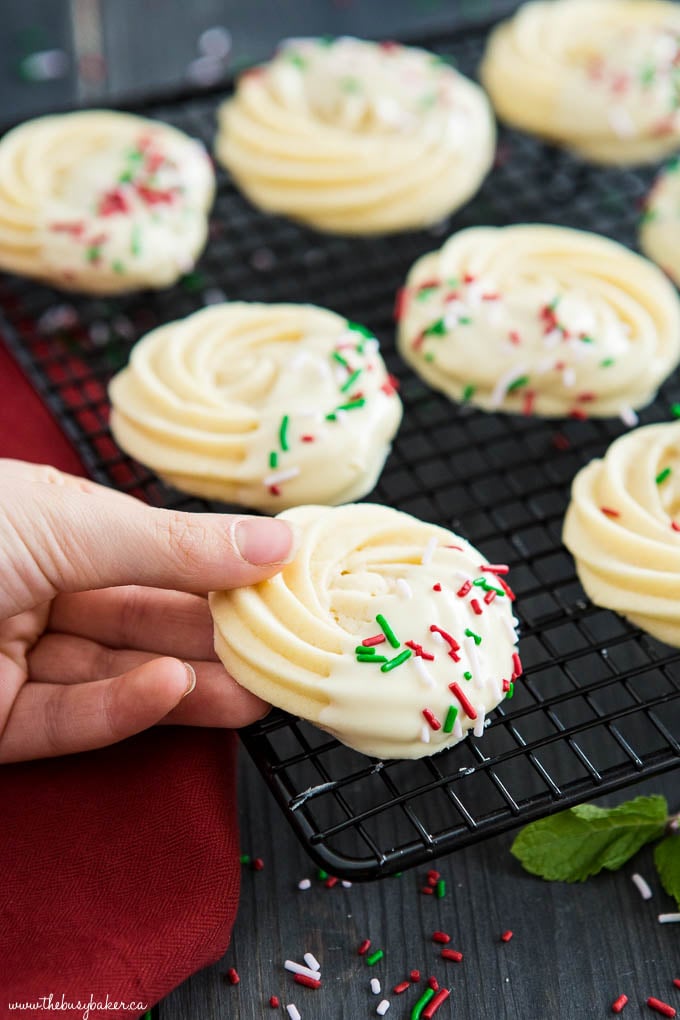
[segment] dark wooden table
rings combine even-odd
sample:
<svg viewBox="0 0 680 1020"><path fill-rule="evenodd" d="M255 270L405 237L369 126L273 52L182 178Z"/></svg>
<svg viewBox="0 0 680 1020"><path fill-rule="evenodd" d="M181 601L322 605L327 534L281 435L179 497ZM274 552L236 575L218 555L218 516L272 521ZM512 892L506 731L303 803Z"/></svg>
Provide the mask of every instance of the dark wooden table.
<svg viewBox="0 0 680 1020"><path fill-rule="evenodd" d="M370 993L369 979L377 976L391 1005L387 1020L407 1020L418 995L416 988L396 997L391 988L414 968L421 969L421 992L430 973L453 991L436 1020L593 1020L611 1015L611 1002L623 991L630 997L623 1018L655 1017L643 1003L650 994L674 1004L680 1013L680 990L673 989L672 978L680 976L680 925L659 925L656 914L677 909L656 880L649 848L618 874L606 873L577 886L545 882L524 873L509 852L512 835L501 836L441 859L437 866L447 881L447 897L438 899L419 893L426 871L420 869L374 883L326 889L250 761L243 754L240 781L242 850L265 861L260 873L244 865L240 908L231 946L221 962L194 976L160 1005L160 1020L251 1020L286 1015L283 1005L295 1002L304 1020L343 1020L374 1017L381 997ZM310 950L322 964L323 988L314 991L297 986L282 966L286 957L299 961ZM664 793L673 807L680 808L680 774L677 770L604 801L612 804L641 793ZM451 945L465 954L462 963L443 962L430 936L437 929L452 934ZM384 959L371 968L355 952L364 937L385 951ZM644 902L629 877L638 870L655 890L652 900ZM223 975L234 966L242 979L236 987L228 984ZM268 1004L271 994L279 995L283 1008L274 1011ZM307 876L313 881L309 891L298 891L297 882ZM509 928L515 933L511 942L502 943L499 936Z"/></svg>

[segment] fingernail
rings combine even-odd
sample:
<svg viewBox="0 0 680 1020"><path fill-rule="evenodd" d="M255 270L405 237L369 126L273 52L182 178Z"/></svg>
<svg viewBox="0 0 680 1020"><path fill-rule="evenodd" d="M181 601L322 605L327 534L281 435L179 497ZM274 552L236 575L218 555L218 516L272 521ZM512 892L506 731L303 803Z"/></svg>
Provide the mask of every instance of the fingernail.
<svg viewBox="0 0 680 1020"><path fill-rule="evenodd" d="M297 545L297 529L289 522L279 519L259 518L253 517L240 519L235 523L234 540L237 549L244 560L250 564L260 566L274 564L285 564L293 559Z"/></svg>
<svg viewBox="0 0 680 1020"><path fill-rule="evenodd" d="M187 688L181 698L186 698L195 689L197 680L196 673L193 667L187 662L183 662L187 673Z"/></svg>

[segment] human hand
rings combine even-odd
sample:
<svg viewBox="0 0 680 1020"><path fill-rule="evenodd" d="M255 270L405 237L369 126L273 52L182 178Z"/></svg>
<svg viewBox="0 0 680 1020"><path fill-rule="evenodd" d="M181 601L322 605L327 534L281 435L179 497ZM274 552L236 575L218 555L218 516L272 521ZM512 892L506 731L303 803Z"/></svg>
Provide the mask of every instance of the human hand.
<svg viewBox="0 0 680 1020"><path fill-rule="evenodd" d="M274 574L292 555L294 542L289 524L278 520L219 514L189 514L151 508L131 497L47 467L0 459L0 763L24 760L86 750L111 744L157 723L236 727L248 724L266 713L266 704L236 684L220 664L213 647L212 623L205 594L210 590L251 584Z"/></svg>

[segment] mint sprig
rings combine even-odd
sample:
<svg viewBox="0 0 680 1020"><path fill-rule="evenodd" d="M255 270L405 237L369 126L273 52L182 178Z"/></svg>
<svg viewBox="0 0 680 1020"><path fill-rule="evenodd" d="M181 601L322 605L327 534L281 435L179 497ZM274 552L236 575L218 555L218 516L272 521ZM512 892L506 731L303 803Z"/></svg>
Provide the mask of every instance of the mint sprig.
<svg viewBox="0 0 680 1020"><path fill-rule="evenodd" d="M511 852L527 871L546 879L570 882L583 881L603 870L618 870L645 845L660 839L674 829L673 820L669 819L667 800L662 796L641 796L612 808L603 808L590 804L584 804L534 822L522 829L512 844ZM680 837L671 833L656 847L655 862L664 889L680 903Z"/></svg>

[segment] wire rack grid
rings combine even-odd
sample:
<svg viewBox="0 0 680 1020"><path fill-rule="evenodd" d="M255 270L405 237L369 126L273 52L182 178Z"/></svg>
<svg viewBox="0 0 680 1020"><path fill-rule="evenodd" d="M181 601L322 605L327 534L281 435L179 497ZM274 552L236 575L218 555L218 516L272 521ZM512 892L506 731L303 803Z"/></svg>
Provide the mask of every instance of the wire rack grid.
<svg viewBox="0 0 680 1020"><path fill-rule="evenodd" d="M131 346L146 330L222 298L319 303L371 327L380 339L389 369L400 379L405 417L373 499L462 532L491 561L509 561L522 627L521 652L526 674L512 701L502 703L481 741L471 738L441 754L418 761L374 761L348 749L310 725L277 711L241 733L244 743L301 841L319 865L339 877L366 879L390 874L548 813L680 765L680 654L587 601L559 536L571 481L580 466L601 453L625 428L616 420L552 422L464 410L428 389L395 356L391 310L395 294L412 262L454 230L477 224L553 222L597 231L635 247L638 204L650 185L653 171L590 168L567 154L516 133L501 130L495 168L476 197L446 222L426 231L370 240L327 237L252 209L221 171L208 248L197 268L173 289L110 300L65 296L33 283L5 276L0 282L0 332L75 444L93 477L158 505L195 511L225 508L175 492L119 452L108 432L106 382L126 362ZM220 93L201 94L136 105L138 112L164 119L211 145ZM468 28L423 41L473 75L484 45L485 28ZM642 424L668 418L670 403L680 400L680 380L672 378L641 416Z"/></svg>

